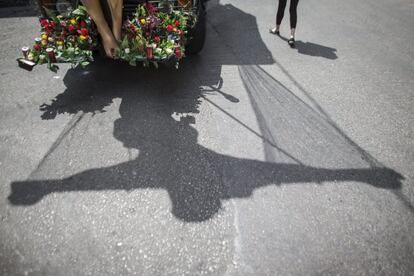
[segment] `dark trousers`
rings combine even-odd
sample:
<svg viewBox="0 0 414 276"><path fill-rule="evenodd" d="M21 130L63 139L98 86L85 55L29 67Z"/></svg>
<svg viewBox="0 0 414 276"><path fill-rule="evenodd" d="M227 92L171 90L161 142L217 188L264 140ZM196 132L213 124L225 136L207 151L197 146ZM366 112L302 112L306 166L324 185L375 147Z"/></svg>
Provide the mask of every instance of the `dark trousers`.
<svg viewBox="0 0 414 276"><path fill-rule="evenodd" d="M289 10L290 14L290 22L291 28L296 28L297 20L297 7L299 0L290 0L290 6ZM278 10L277 13L276 24L279 25L281 24L284 14L284 11L286 6L287 0L279 0Z"/></svg>

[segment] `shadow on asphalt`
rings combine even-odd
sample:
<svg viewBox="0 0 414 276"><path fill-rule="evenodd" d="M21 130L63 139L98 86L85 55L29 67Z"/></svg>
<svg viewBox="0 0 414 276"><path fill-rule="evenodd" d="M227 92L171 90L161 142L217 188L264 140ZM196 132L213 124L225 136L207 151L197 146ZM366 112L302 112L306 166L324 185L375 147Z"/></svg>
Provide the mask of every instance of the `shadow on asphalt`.
<svg viewBox="0 0 414 276"><path fill-rule="evenodd" d="M298 52L300 54L317 57L321 57L329 59L334 60L338 58L336 49L318 44L310 42L304 42L300 40L296 40L298 41L295 41L295 45L294 50L295 48ZM279 36L283 41L288 42L288 38L281 36Z"/></svg>
<svg viewBox="0 0 414 276"><path fill-rule="evenodd" d="M132 68L124 64L99 59L85 70L77 68L68 71L64 79L67 88L65 92L57 96L51 104L46 104L41 107L43 119L53 119L61 113L77 114L67 133L82 119L82 114L104 112L116 97L121 99L120 116L114 123L113 136L129 149L139 149L139 154L136 159L113 166L93 169L63 179L33 180L12 183L9 200L12 205L33 205L49 194L76 191L132 190L141 189L165 189L171 198L173 215L179 219L188 222L200 222L212 218L221 208L222 200L250 197L255 189L265 186L295 183L318 183L351 181L364 183L380 188L397 190L401 188L402 176L393 170L382 166L353 142L323 114L300 99L259 66L265 64L274 64L271 54L260 38L255 18L230 5L212 5L209 10L210 19L218 28L211 27L216 34L222 44L217 47L217 42L208 41L202 55L186 59L179 70L161 68L157 71L150 69ZM267 162L232 157L217 153L198 144L198 132L193 126L202 101L207 101L263 140ZM237 106L237 98L220 90L222 84L221 69L223 64L236 65L257 116L261 133L256 132L208 98L208 93L218 93ZM232 51L230 55L221 51Z"/></svg>

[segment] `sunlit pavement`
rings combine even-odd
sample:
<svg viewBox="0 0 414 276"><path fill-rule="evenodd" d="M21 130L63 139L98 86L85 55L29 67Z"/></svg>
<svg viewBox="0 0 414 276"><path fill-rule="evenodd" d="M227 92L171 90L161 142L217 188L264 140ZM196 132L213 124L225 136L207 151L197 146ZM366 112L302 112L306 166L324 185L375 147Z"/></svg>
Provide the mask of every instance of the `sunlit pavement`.
<svg viewBox="0 0 414 276"><path fill-rule="evenodd" d="M38 30L36 16L19 17L21 12L0 11L1 95L0 124L0 275L223 275L380 274L405 275L414 274L414 161L413 118L414 64L414 6L411 1L358 0L342 1L300 1L296 50L286 43L289 17L286 11L281 38L267 32L274 22L276 1L210 1L208 7L208 34L205 48L199 56L188 57L179 70L165 68L148 70L106 60L98 60L84 70L63 65L57 75L39 67L30 72L17 68L16 61L20 47L29 43Z"/></svg>

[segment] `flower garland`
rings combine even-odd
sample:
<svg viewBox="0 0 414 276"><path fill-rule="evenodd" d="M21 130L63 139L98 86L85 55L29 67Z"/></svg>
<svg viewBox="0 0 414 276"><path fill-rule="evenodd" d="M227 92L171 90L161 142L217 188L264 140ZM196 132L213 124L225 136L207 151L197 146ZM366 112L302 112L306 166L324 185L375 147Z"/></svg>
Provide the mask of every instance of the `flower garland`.
<svg viewBox="0 0 414 276"><path fill-rule="evenodd" d="M141 61L145 67L152 63L157 68L159 62L174 64L178 68L179 61L184 57L188 31L196 25L196 17L192 11L183 9L174 10L168 1L162 1L157 8L148 3L138 5L133 17L125 21L122 28L122 38L114 58L124 60L134 67ZM93 51L98 47L97 31L95 26L88 14L85 7L81 6L65 16L60 15L56 16L48 10L49 18L40 19L41 29L41 36L36 39L32 48L22 47L23 58L18 59L20 66L30 70L36 64L47 64L49 69L55 72L59 69L56 63L67 62L74 66L79 65L83 67L93 61Z"/></svg>
<svg viewBox="0 0 414 276"><path fill-rule="evenodd" d="M49 11L49 18L40 18L41 32L40 37L36 38L32 48L24 47L22 49L24 60L19 59L19 62L29 61L25 65L47 64L49 69L55 72L60 68L55 63L64 62L68 62L75 66L79 64L84 67L93 61L93 50L98 46L97 31L84 6L80 6L66 16L60 15L56 16Z"/></svg>

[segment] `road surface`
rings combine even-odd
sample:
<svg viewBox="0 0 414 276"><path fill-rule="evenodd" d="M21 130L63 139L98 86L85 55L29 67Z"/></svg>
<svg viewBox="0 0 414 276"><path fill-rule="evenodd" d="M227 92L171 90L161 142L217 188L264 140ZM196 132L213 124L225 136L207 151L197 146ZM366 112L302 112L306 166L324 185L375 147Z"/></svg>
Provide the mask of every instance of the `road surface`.
<svg viewBox="0 0 414 276"><path fill-rule="evenodd" d="M288 32L288 10L282 28L282 38L267 33L275 19L276 1L210 0L208 7L208 33L205 47L199 56L186 58L179 70L133 68L121 63L99 60L84 70L63 65L57 75L40 66L29 73L17 68L15 59L21 46L29 44L38 31L37 18L20 10L2 9L0 21L0 83L2 99L0 115L0 275L301 275L306 274L409 275L414 273L414 93L414 2L407 0L313 0L300 2L296 49L289 48L286 39Z"/></svg>

